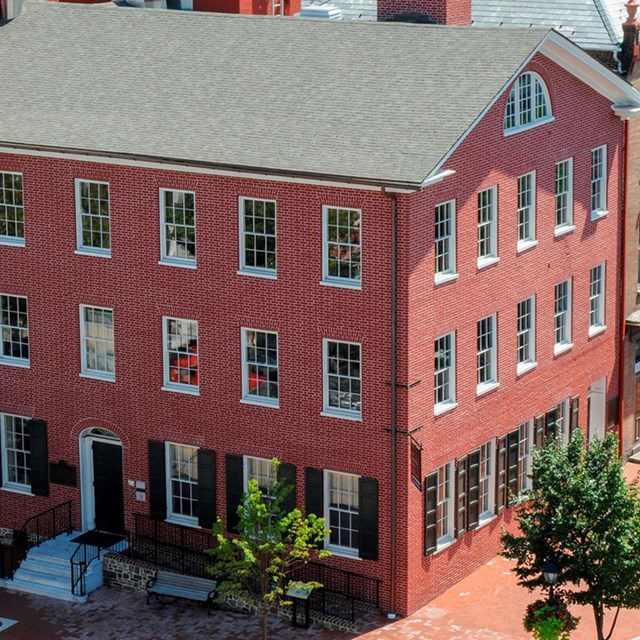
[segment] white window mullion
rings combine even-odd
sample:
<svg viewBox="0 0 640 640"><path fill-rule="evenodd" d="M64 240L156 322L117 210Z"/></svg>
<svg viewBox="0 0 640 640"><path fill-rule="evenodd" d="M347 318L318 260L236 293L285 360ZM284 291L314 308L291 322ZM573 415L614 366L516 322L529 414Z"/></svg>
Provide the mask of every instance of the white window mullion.
<svg viewBox="0 0 640 640"><path fill-rule="evenodd" d="M167 519L176 523L193 526L198 524L198 448L174 443L166 442L165 447L167 478Z"/></svg>
<svg viewBox="0 0 640 640"><path fill-rule="evenodd" d="M495 186L478 192L478 214L477 237L477 267L481 268L497 261L497 188Z"/></svg>
<svg viewBox="0 0 640 640"><path fill-rule="evenodd" d="M24 208L23 195L23 178L22 173L0 172L0 244L8 244L20 246L25 246Z"/></svg>
<svg viewBox="0 0 640 640"><path fill-rule="evenodd" d="M592 335L601 331L605 328L605 262L594 267L590 271L590 292L589 301L590 305L589 320L589 334Z"/></svg>
<svg viewBox="0 0 640 640"><path fill-rule="evenodd" d="M6 364L21 367L29 367L30 363L29 336L28 303L26 297L3 294L0 294L0 364Z"/></svg>
<svg viewBox="0 0 640 640"><path fill-rule="evenodd" d="M326 546L328 550L341 554L358 556L360 546L360 526L359 483L360 477L356 475L324 470L324 481L325 527L330 531Z"/></svg>
<svg viewBox="0 0 640 640"><path fill-rule="evenodd" d="M535 295L522 301L517 304L517 373L521 374L536 366L535 339Z"/></svg>
<svg viewBox="0 0 640 640"><path fill-rule="evenodd" d="M103 257L111 257L110 202L109 183L95 181L75 179L76 197L77 251L81 253L88 253Z"/></svg>
<svg viewBox="0 0 640 640"><path fill-rule="evenodd" d="M497 386L497 316L494 314L478 321L477 326L477 395L481 395Z"/></svg>
<svg viewBox="0 0 640 640"><path fill-rule="evenodd" d="M360 288L361 282L361 210L337 207L323 206L323 283L354 288Z"/></svg>
<svg viewBox="0 0 640 640"><path fill-rule="evenodd" d="M345 418L360 419L361 415L361 344L330 340L324 339L323 344L324 386L324 407L323 414L336 416Z"/></svg>
<svg viewBox="0 0 640 640"><path fill-rule="evenodd" d="M536 238L535 193L536 187L535 172L531 172L517 178L518 195L518 208L517 212L518 220L518 250L520 251L530 247L534 243Z"/></svg>
<svg viewBox="0 0 640 640"><path fill-rule="evenodd" d="M452 461L439 468L437 472L438 476L436 512L436 550L440 550L449 544L454 540L453 534L454 530L454 481L455 463Z"/></svg>
<svg viewBox="0 0 640 640"><path fill-rule="evenodd" d="M607 146L604 145L591 151L591 219L594 220L606 215L607 202L606 185L607 163Z"/></svg>
<svg viewBox="0 0 640 640"><path fill-rule="evenodd" d="M242 396L245 401L277 407L279 400L278 357L278 333L244 328L241 335L242 341Z"/></svg>
<svg viewBox="0 0 640 640"><path fill-rule="evenodd" d="M561 235L566 232L573 230L573 159L571 158L555 164L555 235Z"/></svg>
<svg viewBox="0 0 640 640"><path fill-rule="evenodd" d="M198 340L198 322L193 320L163 317L163 334L164 390L177 391L197 395L199 391L199 363Z"/></svg>
<svg viewBox="0 0 640 640"><path fill-rule="evenodd" d="M161 226L161 263L192 268L196 266L196 222L195 193L189 191L160 189Z"/></svg>
<svg viewBox="0 0 640 640"><path fill-rule="evenodd" d="M572 296L571 287L572 280L569 278L555 286L554 321L554 352L556 355L565 351L573 346L571 340L571 294Z"/></svg>
<svg viewBox="0 0 640 640"><path fill-rule="evenodd" d="M113 309L80 305L81 366L81 374L87 376L110 380L115 380L114 333Z"/></svg>
<svg viewBox="0 0 640 640"><path fill-rule="evenodd" d="M456 270L456 224L455 199L441 204L435 206L435 283L437 284L451 280L457 275Z"/></svg>
<svg viewBox="0 0 640 640"><path fill-rule="evenodd" d="M434 412L436 415L456 406L455 381L455 332L452 332L438 338L434 342Z"/></svg>
<svg viewBox="0 0 640 640"><path fill-rule="evenodd" d="M239 197L240 262L240 273L269 278L275 278L277 273L277 221L276 202L272 200Z"/></svg>

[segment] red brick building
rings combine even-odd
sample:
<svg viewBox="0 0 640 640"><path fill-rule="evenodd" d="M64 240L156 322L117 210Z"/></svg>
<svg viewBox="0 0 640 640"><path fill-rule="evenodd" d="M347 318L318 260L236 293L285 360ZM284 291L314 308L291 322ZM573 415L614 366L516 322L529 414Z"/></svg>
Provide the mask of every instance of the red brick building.
<svg viewBox="0 0 640 640"><path fill-rule="evenodd" d="M231 529L246 480L268 481L268 460L277 455L283 475L295 484L294 503L328 518L330 565L379 580L382 607L403 614L418 608L496 552L501 525L509 525L508 491L526 491L531 448L549 433L565 438L578 426L597 436L610 424L618 386L625 119L640 106L640 95L557 33L539 30L474 29L423 25L308 22L254 17L118 11L101 7L34 4L19 18L0 28L0 55L21 77L12 91L0 97L0 291L2 343L0 358L1 528L18 530L25 518L71 499L76 529L133 530L135 512L182 527L207 528L219 514ZM180 42L203 50L202 62L181 64ZM19 68L17 42L33 41L32 66ZM95 35L95 47L81 47L73 32ZM69 33L62 47L55 37L57 27ZM50 59L53 39L61 54Z"/></svg>

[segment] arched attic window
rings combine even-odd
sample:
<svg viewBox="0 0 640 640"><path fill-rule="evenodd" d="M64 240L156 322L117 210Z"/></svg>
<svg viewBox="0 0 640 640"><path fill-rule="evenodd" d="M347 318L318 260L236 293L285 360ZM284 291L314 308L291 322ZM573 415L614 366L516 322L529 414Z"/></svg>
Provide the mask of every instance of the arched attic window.
<svg viewBox="0 0 640 640"><path fill-rule="evenodd" d="M533 127L553 119L549 94L545 83L537 73L527 72L521 75L514 84L509 95L505 111L504 122L504 133L514 133L520 130Z"/></svg>

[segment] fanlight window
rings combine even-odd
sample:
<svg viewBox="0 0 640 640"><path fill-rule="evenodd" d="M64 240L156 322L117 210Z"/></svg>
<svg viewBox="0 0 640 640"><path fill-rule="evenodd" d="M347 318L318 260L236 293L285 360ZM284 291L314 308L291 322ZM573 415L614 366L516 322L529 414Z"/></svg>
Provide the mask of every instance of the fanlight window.
<svg viewBox="0 0 640 640"><path fill-rule="evenodd" d="M504 121L504 128L505 132L515 131L522 128L528 128L552 119L551 106L547 89L545 84L541 77L534 73L527 72L521 75L514 85L509 95L506 107Z"/></svg>

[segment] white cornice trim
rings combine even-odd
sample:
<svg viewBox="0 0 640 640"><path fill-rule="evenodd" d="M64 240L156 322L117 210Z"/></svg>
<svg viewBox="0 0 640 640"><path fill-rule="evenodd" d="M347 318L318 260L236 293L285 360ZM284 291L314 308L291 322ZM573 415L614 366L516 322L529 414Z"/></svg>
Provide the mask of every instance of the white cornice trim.
<svg viewBox="0 0 640 640"><path fill-rule="evenodd" d="M612 105L612 109L617 116L622 120L627 120L636 118L640 116L640 107L628 107L624 106Z"/></svg>

